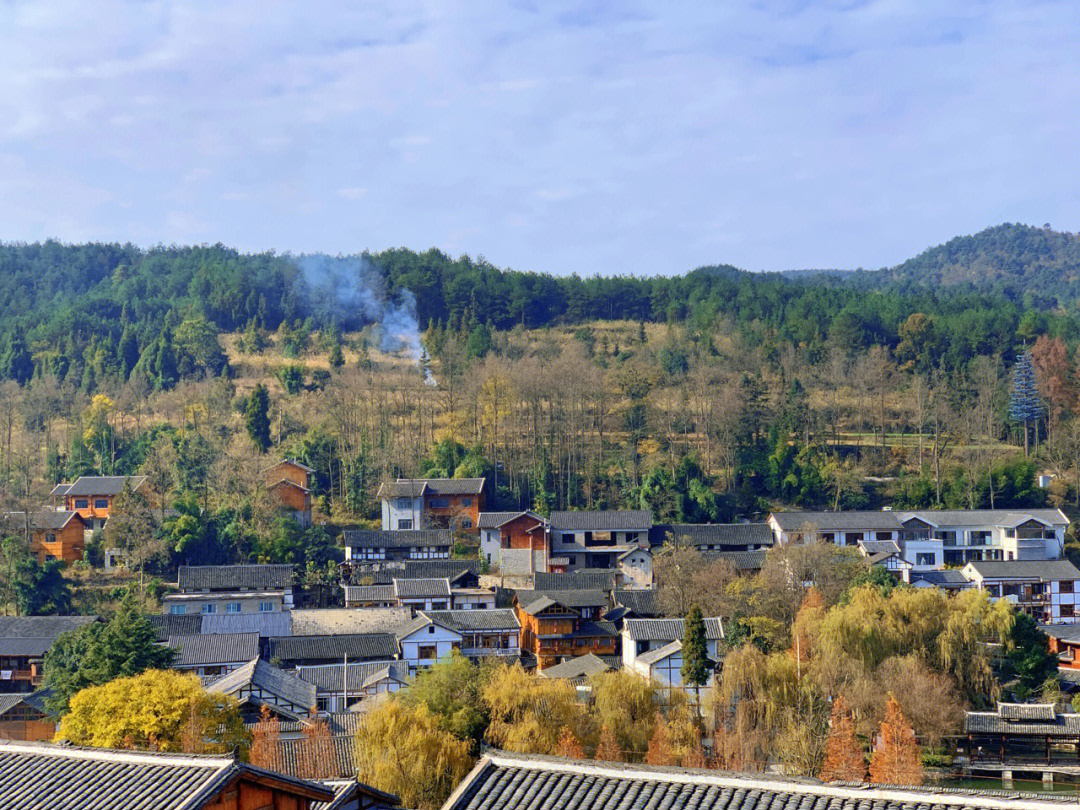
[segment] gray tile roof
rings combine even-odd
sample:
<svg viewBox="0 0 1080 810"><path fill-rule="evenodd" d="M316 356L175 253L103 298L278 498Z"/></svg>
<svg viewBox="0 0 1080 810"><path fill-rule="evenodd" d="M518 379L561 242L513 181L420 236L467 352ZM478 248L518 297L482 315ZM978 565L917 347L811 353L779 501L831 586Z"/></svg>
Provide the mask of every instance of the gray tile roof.
<svg viewBox="0 0 1080 810"><path fill-rule="evenodd" d="M534 577L534 589L541 591L559 591L584 589L611 590L617 586L617 571L605 569L590 569L563 573L557 573L535 572Z"/></svg>
<svg viewBox="0 0 1080 810"><path fill-rule="evenodd" d="M501 609L426 611L421 612L426 615L438 622L461 632L504 631L516 631L520 629L520 624L514 609Z"/></svg>
<svg viewBox="0 0 1080 810"><path fill-rule="evenodd" d="M1002 526L1015 525L1029 518L1035 518L1053 525L1068 525L1070 521L1060 509L1009 509L1005 510L906 510L898 513L902 521L906 521L909 517L918 517L936 526Z"/></svg>
<svg viewBox="0 0 1080 810"><path fill-rule="evenodd" d="M684 620L680 618L667 618L649 619L625 619L622 631L633 641L666 641L681 640L683 635ZM705 618L706 636L707 640L718 640L724 638L721 620L717 618Z"/></svg>
<svg viewBox="0 0 1080 810"><path fill-rule="evenodd" d="M201 633L205 634L257 632L263 639L275 636L290 635L292 631L292 611L263 612L234 614L224 613L202 615Z"/></svg>
<svg viewBox="0 0 1080 810"><path fill-rule="evenodd" d="M201 633L203 616L199 614L181 615L163 614L165 615L150 615L146 617L150 624L154 627L157 634L157 641L166 642L170 636L191 635Z"/></svg>
<svg viewBox="0 0 1080 810"><path fill-rule="evenodd" d="M561 531L648 531L652 526L652 517L650 512L645 510L606 510L602 511L552 511L549 521L551 529Z"/></svg>
<svg viewBox="0 0 1080 810"><path fill-rule="evenodd" d="M136 808L159 810L195 810L204 806L239 776L280 787L309 798L329 801L334 793L323 786L271 773L237 761L233 756L194 755L78 747L0 740L0 806L8 810L35 810L48 807L58 810L132 810Z"/></svg>
<svg viewBox="0 0 1080 810"><path fill-rule="evenodd" d="M1056 714L1053 720L1010 720L1002 718L998 712L969 712L965 715L964 733L981 734L1041 735L1058 736L1080 736L1080 713Z"/></svg>
<svg viewBox="0 0 1080 810"><path fill-rule="evenodd" d="M393 482L385 482L381 484L377 493L377 498L406 497L417 497L421 495L479 495L487 481L483 478L441 479L421 479L398 479Z"/></svg>
<svg viewBox="0 0 1080 810"><path fill-rule="evenodd" d="M516 594L519 604L526 605L542 597L546 597L563 606L576 609L586 607L598 607L605 610L609 605L608 591L594 588L592 589L551 590L517 590Z"/></svg>
<svg viewBox="0 0 1080 810"><path fill-rule="evenodd" d="M315 635L360 634L382 632L393 632L398 627L412 619L412 610L407 607L391 607L389 608L344 608L300 609L291 611L292 621L292 634L297 635Z"/></svg>
<svg viewBox="0 0 1080 810"><path fill-rule="evenodd" d="M256 659L243 666L206 685L208 691L233 695L250 687L255 686L289 704L302 709L310 709L316 705L316 691L314 686L290 673L285 672L260 659Z"/></svg>
<svg viewBox="0 0 1080 810"><path fill-rule="evenodd" d="M480 575L480 559L469 559L467 560L409 560L404 562L403 571L403 578L409 579L426 578L448 578L452 583L466 573Z"/></svg>
<svg viewBox="0 0 1080 810"><path fill-rule="evenodd" d="M291 636L269 639L269 658L294 662L308 660L347 658L354 661L391 659L397 655L396 637L390 633L372 633L368 634Z"/></svg>
<svg viewBox="0 0 1080 810"><path fill-rule="evenodd" d="M1074 623L1072 624L1047 624L1039 625L1040 629L1048 636L1064 641L1071 642L1080 642L1080 623ZM1076 671L1080 674L1080 669Z"/></svg>
<svg viewBox="0 0 1080 810"><path fill-rule="evenodd" d="M42 510L30 513L30 526L31 530L52 531L63 529L72 519L81 519L75 511ZM0 521L8 532L23 530L25 523L25 512L24 511L0 513Z"/></svg>
<svg viewBox="0 0 1080 810"><path fill-rule="evenodd" d="M702 552L703 558L708 562L715 560L725 560L731 563L737 571L757 571L764 567L768 553L768 549L759 549L752 551L710 551Z"/></svg>
<svg viewBox="0 0 1080 810"><path fill-rule="evenodd" d="M669 537L677 543L687 543L699 546L719 545L724 546L772 545L774 539L769 524L762 522L752 523L708 524L656 524L650 532L650 543L655 546L669 541Z"/></svg>
<svg viewBox="0 0 1080 810"><path fill-rule="evenodd" d="M309 810L342 810L355 807L367 810L383 810L387 808L399 806L401 802L399 797L378 790L358 781L354 778L340 780L323 780L321 783L334 790L334 799L328 803L314 802Z"/></svg>
<svg viewBox="0 0 1080 810"><path fill-rule="evenodd" d="M682 649L682 642L677 639L661 647L650 650L638 656L637 659L645 665L650 666L669 657Z"/></svg>
<svg viewBox="0 0 1080 810"><path fill-rule="evenodd" d="M97 620L97 616L41 616L39 617L0 617L0 655L20 657L25 656L35 657L44 655L61 633L81 628Z"/></svg>
<svg viewBox="0 0 1080 810"><path fill-rule="evenodd" d="M64 494L68 496L114 496L120 494L124 488L124 482L129 479L131 488L136 489L146 482L147 476L82 476L72 483Z"/></svg>
<svg viewBox="0 0 1080 810"><path fill-rule="evenodd" d="M492 529L497 528L509 521L527 513L523 511L504 511L500 512L483 512L479 514L477 528L482 529Z"/></svg>
<svg viewBox="0 0 1080 810"><path fill-rule="evenodd" d="M998 810L1021 805L1027 810L1060 810L1069 799L1054 798L1051 794L1027 794L1019 797L1015 792L961 790L932 787L904 787L838 783L824 784L813 779L785 777L770 773L739 773L563 759L489 751L446 802L441 810L558 810L562 808L587 808L591 810L628 810L640 808L664 808L668 810L806 810L854 810L911 810L916 807L937 810Z"/></svg>
<svg viewBox="0 0 1080 810"><path fill-rule="evenodd" d="M246 662L258 657L260 653L260 636L256 633L239 633L241 634L196 635L176 635L168 637L167 646L175 648L178 652L172 666L178 668Z"/></svg>
<svg viewBox="0 0 1080 810"><path fill-rule="evenodd" d="M636 618L651 618L659 616L661 612L657 602L655 589L621 589L614 591L613 598L616 605L628 608Z"/></svg>
<svg viewBox="0 0 1080 810"><path fill-rule="evenodd" d="M356 773L354 758L355 739L353 735L337 735L318 741L317 745L323 746L324 750L318 752L314 755L320 762L329 764L335 778L355 777ZM302 738L278 741L281 758L281 771L286 775L297 777L304 772L305 755L303 749L309 743L307 738Z"/></svg>
<svg viewBox="0 0 1080 810"><path fill-rule="evenodd" d="M43 714L46 714L42 701L34 697L34 693L8 693L6 694L0 694L0 718L10 710L16 707L24 704Z"/></svg>
<svg viewBox="0 0 1080 810"><path fill-rule="evenodd" d="M552 679L565 679L575 681L585 679L594 675L611 670L611 666L601 658L591 653L583 655L572 657L557 665L538 670L536 674L541 677Z"/></svg>
<svg viewBox="0 0 1080 810"><path fill-rule="evenodd" d="M859 511L791 511L773 512L771 516L784 532L796 532L808 525L814 525L818 531L857 531L861 530L878 531L900 530L902 526L896 512L888 511L863 510Z"/></svg>
<svg viewBox="0 0 1080 810"><path fill-rule="evenodd" d="M1011 720L1053 722L1056 718L1055 705L1051 703L1037 704L1009 703L1002 702L998 703L998 715L1004 720Z"/></svg>
<svg viewBox="0 0 1080 810"><path fill-rule="evenodd" d="M350 695L357 695L365 684L373 675L382 671L388 666L392 666L391 676L404 682L409 682L408 665L403 662L385 661L371 661L359 663L339 664L307 666L298 666L295 671L298 677L314 685L320 694L341 694L344 690L346 673L348 677L348 690Z"/></svg>
<svg viewBox="0 0 1080 810"><path fill-rule="evenodd" d="M912 572L911 579L913 583L921 579L928 583L939 587L958 586L964 586L968 584L968 580L959 569L943 569L945 570L932 571Z"/></svg>
<svg viewBox="0 0 1080 810"><path fill-rule="evenodd" d="M617 628L613 622L606 620L598 620L596 621L581 621L572 636L594 636L617 637L619 632Z"/></svg>
<svg viewBox="0 0 1080 810"><path fill-rule="evenodd" d="M900 554L900 549L896 541L890 540L878 541L880 540L873 540L867 541L865 540L858 543L859 548L868 556L880 554Z"/></svg>
<svg viewBox="0 0 1080 810"><path fill-rule="evenodd" d="M422 579L394 579L393 584L394 596L399 599L405 599L450 598L451 592L449 580L445 578L426 578Z"/></svg>
<svg viewBox="0 0 1080 810"><path fill-rule="evenodd" d="M393 603L396 598L393 584L384 585L344 586L344 596L346 603Z"/></svg>
<svg viewBox="0 0 1080 810"><path fill-rule="evenodd" d="M347 530L343 532L345 546L353 548L411 548L425 546L450 547L454 544L453 532L448 529L418 529L416 530Z"/></svg>
<svg viewBox="0 0 1080 810"><path fill-rule="evenodd" d="M266 565L192 566L180 566L178 574L178 583L181 590L187 591L212 590L237 591L242 589L259 590L292 588L295 577L295 570L292 565L280 564Z"/></svg>
<svg viewBox="0 0 1080 810"><path fill-rule="evenodd" d="M1000 561L978 561L967 563L982 577L988 579L1037 579L1044 582L1054 580L1071 580L1080 579L1080 571L1069 560L1022 560Z"/></svg>

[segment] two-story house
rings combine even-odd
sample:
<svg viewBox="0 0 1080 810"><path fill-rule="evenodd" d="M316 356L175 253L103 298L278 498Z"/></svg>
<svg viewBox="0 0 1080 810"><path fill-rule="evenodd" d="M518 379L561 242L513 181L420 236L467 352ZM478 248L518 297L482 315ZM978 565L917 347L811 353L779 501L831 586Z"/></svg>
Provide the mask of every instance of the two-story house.
<svg viewBox="0 0 1080 810"><path fill-rule="evenodd" d="M679 688L683 686L681 672L682 662L682 642L685 623L683 619L671 618L643 619L626 618L623 622L621 637L623 669L645 677L663 687ZM706 641L709 658L716 664L719 660L719 645L725 636L720 618L705 618ZM712 673L707 685L712 684Z"/></svg>
<svg viewBox="0 0 1080 810"><path fill-rule="evenodd" d="M79 629L99 619L95 616L58 616L8 617L0 617L0 693L28 693L34 691L43 684L43 658L61 633Z"/></svg>
<svg viewBox="0 0 1080 810"><path fill-rule="evenodd" d="M748 523L708 524L655 524L649 532L649 542L653 549L668 543L679 545L692 545L702 552L711 551L727 552L752 551L771 547L774 542L773 532L768 523L762 522Z"/></svg>
<svg viewBox="0 0 1080 810"><path fill-rule="evenodd" d="M547 593L518 591L515 607L521 627L520 645L522 652L531 654L541 669L559 663L565 659L590 653L597 655L616 655L618 650L618 633L613 623L609 620L584 618L582 614L585 609L576 609L555 600L556 593Z"/></svg>
<svg viewBox="0 0 1080 810"><path fill-rule="evenodd" d="M449 623L442 620L436 620L427 613L421 612L410 622L397 630L397 635L400 651L400 658L407 664L410 674L414 674L418 669L429 667L450 656L453 651L461 648L463 639L462 634Z"/></svg>
<svg viewBox="0 0 1080 810"><path fill-rule="evenodd" d="M650 512L643 510L606 511L557 511L552 513L549 522L550 544L549 571L558 572L583 568L608 569L619 568L619 556L634 547L648 547L652 518Z"/></svg>
<svg viewBox="0 0 1080 810"><path fill-rule="evenodd" d="M386 562L398 562L410 560L449 560L454 543L453 532L447 529L396 530L347 530L343 532L346 562L353 568L368 566L374 567Z"/></svg>
<svg viewBox="0 0 1080 810"><path fill-rule="evenodd" d="M473 610L424 611L423 615L458 632L461 636L460 651L465 656L476 659L487 657L514 658L520 655L520 624L514 609L482 609Z"/></svg>
<svg viewBox="0 0 1080 810"><path fill-rule="evenodd" d="M310 526L312 510L311 491L311 479L314 469L296 460L287 458L267 468L263 472L268 490L273 493L283 506L291 512L302 527Z"/></svg>
<svg viewBox="0 0 1080 810"><path fill-rule="evenodd" d="M1060 509L1012 509L1008 510L923 510L898 512L897 516L905 525L913 529L919 523L933 540L941 542L945 565L962 565L972 561L1019 560L1045 560L1060 559L1063 555L1066 530L1070 522Z"/></svg>
<svg viewBox="0 0 1080 810"><path fill-rule="evenodd" d="M39 563L43 563L47 560L61 560L70 564L83 559L85 544L86 526L77 512L64 510L40 510L29 514L30 550L38 559ZM3 530L8 535L21 535L27 530L27 517L25 512L6 512L0 514Z"/></svg>
<svg viewBox="0 0 1080 810"><path fill-rule="evenodd" d="M87 533L102 529L107 521L115 498L123 492L126 482L132 490L147 495L149 489L146 476L82 476L74 482L58 484L51 492L53 498L62 501L64 510L77 512L84 523Z"/></svg>
<svg viewBox="0 0 1080 810"><path fill-rule="evenodd" d="M345 586L345 603L347 608L378 608L401 607L414 610L439 611L459 609L474 610L494 608L496 596L492 590L481 588L458 588L452 586L448 577L438 578L394 578L390 584L359 586Z"/></svg>
<svg viewBox="0 0 1080 810"><path fill-rule="evenodd" d="M548 520L531 511L512 512L484 512L479 515L478 524L480 535L480 553L490 567L505 575L526 575L536 572L547 572L550 556L550 545L548 533Z"/></svg>
<svg viewBox="0 0 1080 810"><path fill-rule="evenodd" d="M263 565L197 566L180 566L178 573L178 593L168 594L162 597L164 612L175 615L196 614L239 614L272 613L291 610L293 606L293 589L295 574L294 566L282 564Z"/></svg>
<svg viewBox="0 0 1080 810"><path fill-rule="evenodd" d="M969 562L961 571L973 587L986 591L993 601L1002 598L1011 601L1017 608L1030 615L1038 622L1044 624L1071 623L1080 621L1080 612L1076 609L1080 600L1080 571L1069 560L1007 561L984 561Z"/></svg>
<svg viewBox="0 0 1080 810"><path fill-rule="evenodd" d="M381 484L377 496L381 502L383 530L412 530L432 528L443 528L476 533L480 513L483 509L485 497L485 478L469 479L401 479Z"/></svg>

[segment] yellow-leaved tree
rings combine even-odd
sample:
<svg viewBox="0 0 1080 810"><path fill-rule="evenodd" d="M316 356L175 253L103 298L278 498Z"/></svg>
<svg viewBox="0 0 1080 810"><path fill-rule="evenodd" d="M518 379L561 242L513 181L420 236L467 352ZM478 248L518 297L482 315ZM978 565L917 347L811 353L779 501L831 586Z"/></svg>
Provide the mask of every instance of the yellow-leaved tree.
<svg viewBox="0 0 1080 810"><path fill-rule="evenodd" d="M459 739L439 727L439 720L424 704L409 706L396 699L391 699L368 713L360 724L355 737L355 760L358 780L399 796L404 806L428 810L439 807L472 767L468 741Z"/></svg>
<svg viewBox="0 0 1080 810"><path fill-rule="evenodd" d="M205 691L198 676L167 670L149 670L135 676L119 678L102 685L85 688L71 698L69 712L62 718L55 739L92 747L153 749L162 751L221 752L247 747L250 738L244 726L234 698Z"/></svg>
<svg viewBox="0 0 1080 810"><path fill-rule="evenodd" d="M557 751L564 727L570 729L577 739L587 746L595 737L594 723L577 701L575 689L568 681L542 678L528 673L519 665L498 668L483 687L482 699L489 712L490 722L485 734L486 741L496 747L520 753L553 754Z"/></svg>

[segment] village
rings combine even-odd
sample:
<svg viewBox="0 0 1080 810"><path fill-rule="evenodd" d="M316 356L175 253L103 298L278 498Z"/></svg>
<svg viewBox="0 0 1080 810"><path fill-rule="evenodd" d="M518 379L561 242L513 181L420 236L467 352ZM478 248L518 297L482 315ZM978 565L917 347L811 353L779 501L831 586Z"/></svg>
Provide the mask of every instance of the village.
<svg viewBox="0 0 1080 810"><path fill-rule="evenodd" d="M1031 618L1056 658L1061 695L1080 689L1080 571L1063 556L1069 520L1059 509L773 512L765 521L724 524L655 524L649 511L487 512L485 479L395 479L380 486L381 528L343 531L338 587L309 594L291 564L180 565L176 583L161 593L158 612L145 615L155 646L169 651L169 670L195 676L206 692L233 700L251 746L248 764L199 765L207 781L227 772L247 790L292 796L289 801L321 800L318 790L334 792L333 808L390 806L393 795L358 780L357 735L373 712L454 659L516 668L529 678L565 684L576 703L589 705L599 677L619 673L643 684L659 708L689 704L704 717L704 693L717 692L735 633L746 632L730 609L704 616L699 606L714 604L704 592L686 595L680 589L727 576L727 586L756 577L785 550L826 548L845 556L864 581L956 598L969 590ZM1048 782L1080 774L1080 715L1032 695L1032 702L998 704L966 715L938 746L963 773L997 777L1007 787L1024 772ZM0 738L28 744L51 742L59 729L48 676L51 649L62 635L104 621L94 615L37 615L0 617ZM86 476L57 486L37 511L2 515L8 532L29 529L32 553L41 561L79 562L89 537L115 519L117 499L146 489L146 478ZM311 525L310 466L288 457L264 470L265 484L281 511L302 526ZM559 764L485 753L471 780L507 779L510 772L551 780ZM154 766L154 753L114 760L104 751L80 762L88 773L120 760L133 768ZM718 757L719 738L702 729L687 763ZM43 753L30 745L7 751L12 762L64 756L64 751ZM123 550L107 549L105 566L123 568ZM810 592L827 585L808 581L797 586L804 609ZM162 767L193 768L180 757L161 754ZM604 779L628 779L621 770L601 770ZM629 752L609 759L642 761ZM274 777L250 768L269 765ZM698 649L688 651L688 631Z"/></svg>

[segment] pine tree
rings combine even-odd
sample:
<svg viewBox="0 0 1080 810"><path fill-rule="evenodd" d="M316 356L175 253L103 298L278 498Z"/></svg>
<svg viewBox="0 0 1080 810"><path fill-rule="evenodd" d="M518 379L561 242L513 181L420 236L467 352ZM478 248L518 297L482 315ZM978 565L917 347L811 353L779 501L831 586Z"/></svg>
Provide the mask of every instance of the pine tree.
<svg viewBox="0 0 1080 810"><path fill-rule="evenodd" d="M260 711L260 717L252 732L252 742L249 755L250 763L254 766L278 772L282 769L281 752L279 744L280 738L280 725L277 717L271 714L268 706L264 704Z"/></svg>
<svg viewBox="0 0 1080 810"><path fill-rule="evenodd" d="M658 766L668 766L677 764L677 758L672 748L667 722L661 714L657 713L655 722L654 731L649 743L645 758L647 764Z"/></svg>
<svg viewBox="0 0 1080 810"><path fill-rule="evenodd" d="M920 785L923 780L923 772L921 760L921 752L912 729L904 717L898 702L890 695L886 707L885 716L880 726L879 732L880 744L872 756L869 769L871 782L878 784L911 785Z"/></svg>
<svg viewBox="0 0 1080 810"><path fill-rule="evenodd" d="M700 687L707 683L711 664L708 654L705 625L701 610L697 605L693 605L685 619L682 646L682 660L681 674L684 685L694 687L697 698L697 704L700 705Z"/></svg>
<svg viewBox="0 0 1080 810"><path fill-rule="evenodd" d="M842 696L838 696L833 702L829 735L827 740L825 758L819 777L822 781L838 781L861 782L866 780L866 764L864 755L857 741L851 715L846 702Z"/></svg>
<svg viewBox="0 0 1080 810"><path fill-rule="evenodd" d="M331 348L329 355L329 363L331 367L337 369L342 367L345 363L343 351L340 341L336 341Z"/></svg>
<svg viewBox="0 0 1080 810"><path fill-rule="evenodd" d="M1042 405L1037 386L1031 351L1026 351L1018 358L1013 370L1013 378L1009 409L1009 418L1018 425L1023 423L1025 455L1030 454L1030 427L1034 421L1036 428L1042 411Z"/></svg>
<svg viewBox="0 0 1080 810"><path fill-rule="evenodd" d="M264 453L271 445L270 424L268 413L269 407L269 393L265 386L260 383L256 385L249 398L245 410L245 426L249 436L259 449Z"/></svg>
<svg viewBox="0 0 1080 810"><path fill-rule="evenodd" d="M613 732L607 725L603 725L601 731L598 744L595 752L594 759L600 761L613 761L618 762L623 761L623 753Z"/></svg>
<svg viewBox="0 0 1080 810"><path fill-rule="evenodd" d="M557 746L555 750L555 756L578 759L583 759L585 756L582 745L569 727L564 726Z"/></svg>

